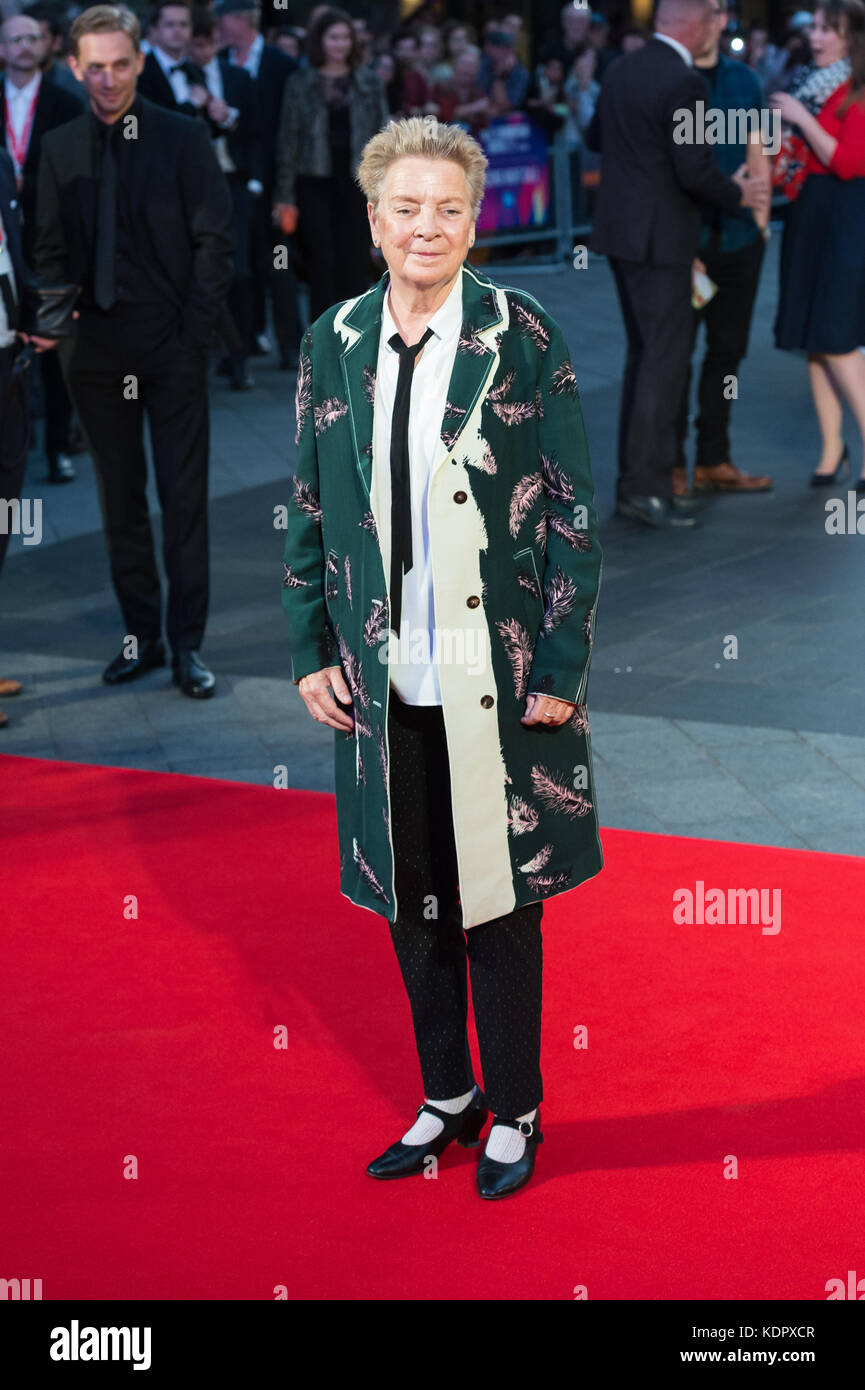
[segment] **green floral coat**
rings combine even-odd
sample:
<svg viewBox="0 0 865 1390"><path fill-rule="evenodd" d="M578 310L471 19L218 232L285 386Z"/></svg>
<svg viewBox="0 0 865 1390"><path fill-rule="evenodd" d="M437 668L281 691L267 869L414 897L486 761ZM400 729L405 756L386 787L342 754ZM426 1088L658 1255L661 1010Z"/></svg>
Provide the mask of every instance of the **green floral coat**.
<svg viewBox="0 0 865 1390"><path fill-rule="evenodd" d="M602 868L585 698L601 569L592 478L575 376L562 330L538 302L524 291L500 286L464 263L462 270L463 320L428 498L436 628L453 635L439 670L452 788L452 806L463 922L467 929L521 906L575 888ZM288 511L282 602L288 620L294 679L340 663L353 697L354 732L335 731L335 768L341 892L352 901L394 921L397 911L390 826L387 636L390 521L378 497L373 466L375 379L387 271L368 293L330 308L309 328L302 343L296 393L297 459ZM520 723L530 690L576 702L574 717L558 728Z"/></svg>

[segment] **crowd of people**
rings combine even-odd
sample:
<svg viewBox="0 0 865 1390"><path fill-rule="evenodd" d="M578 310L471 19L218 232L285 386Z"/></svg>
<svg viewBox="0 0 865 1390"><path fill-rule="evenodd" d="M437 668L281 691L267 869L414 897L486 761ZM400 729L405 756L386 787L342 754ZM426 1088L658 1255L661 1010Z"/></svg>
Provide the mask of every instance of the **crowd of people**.
<svg viewBox="0 0 865 1390"><path fill-rule="evenodd" d="M364 146L392 118L431 117L479 137L495 119L521 112L567 144L577 185L582 168L600 169L591 246L611 259L628 341L620 423L618 509L648 527L699 525L697 492L765 492L773 479L746 474L731 459L729 389L745 354L766 241L771 186L789 202L775 340L780 348L805 352L824 447L812 483L826 485L849 473L852 455L841 436L845 400L865 432L865 296L865 9L861 0L824 0L815 13L795 12L777 44L759 23L739 33L723 0L660 0L652 33L632 23L614 30L603 14L565 3L553 32L529 33L518 10L499 9L477 29L460 18L432 24L422 9L411 23L383 35L341 9L318 5L301 28L288 22L263 27L256 0L215 0L207 7L157 0L142 24L124 7L94 6L73 18L45 2L20 8L8 0L0 33L0 288L0 397L21 396L20 347L25 341L39 360L30 376L31 402L41 409L48 482L75 482L73 455L88 447L96 464L114 585L135 651L123 650L103 674L108 683L124 682L167 660L160 633L161 596L147 511L143 421L148 417L165 534L169 636L179 688L196 699L211 695L215 679L199 655L207 608L208 364L214 354L233 391L254 390L250 359L276 351L280 369L297 372L302 332L332 304L364 292L383 272L355 172ZM723 144L675 144L668 129L670 111L699 102L723 109L774 109L784 117L785 140L774 163L764 140L731 135ZM691 357L700 323L706 331L693 481L685 463ZM19 495L27 454L4 447L4 497ZM136 118L135 160L128 139L104 136L118 109ZM135 409L116 395L120 360L139 383ZM75 304L45 292L67 284Z"/></svg>

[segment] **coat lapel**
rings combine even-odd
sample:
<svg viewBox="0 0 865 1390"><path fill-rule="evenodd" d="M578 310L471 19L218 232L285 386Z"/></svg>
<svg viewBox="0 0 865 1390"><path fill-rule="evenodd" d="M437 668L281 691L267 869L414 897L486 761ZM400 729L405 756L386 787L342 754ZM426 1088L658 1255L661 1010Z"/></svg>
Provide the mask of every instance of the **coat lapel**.
<svg viewBox="0 0 865 1390"><path fill-rule="evenodd" d="M341 364L351 422L356 465L368 498L371 490L375 385L383 302L389 282L389 272L385 272L377 284L365 294L345 305L335 316L334 329L342 338ZM459 342L451 375L441 429L442 452L438 463L454 448L478 398L487 384L491 367L496 359L494 344L495 330L504 322L494 287L469 267L462 265L462 323Z"/></svg>
<svg viewBox="0 0 865 1390"><path fill-rule="evenodd" d="M350 416L355 460L367 497L371 493L375 376L380 338L382 305L390 274L386 271L377 284L363 295L343 306L334 318L334 331L342 336L341 364Z"/></svg>
<svg viewBox="0 0 865 1390"><path fill-rule="evenodd" d="M462 271L462 324L458 346L450 379L441 429L441 439L446 455L454 449L478 399L487 384L491 368L497 359L494 345L495 329L504 322L494 287L465 264Z"/></svg>

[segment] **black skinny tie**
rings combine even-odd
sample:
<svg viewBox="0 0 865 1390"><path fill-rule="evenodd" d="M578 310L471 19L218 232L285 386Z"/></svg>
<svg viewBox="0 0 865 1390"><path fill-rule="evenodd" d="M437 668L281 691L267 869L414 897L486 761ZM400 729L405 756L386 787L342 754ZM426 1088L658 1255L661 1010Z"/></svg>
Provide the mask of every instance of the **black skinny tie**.
<svg viewBox="0 0 865 1390"><path fill-rule="evenodd" d="M112 141L113 126L108 125L102 131L102 155L99 187L97 229L94 272L94 299L97 305L104 310L111 309L116 299L115 289L117 164Z"/></svg>
<svg viewBox="0 0 865 1390"><path fill-rule="evenodd" d="M412 526L409 461L409 425L411 390L415 359L434 331L428 327L423 337L415 344L408 346L397 332L388 342L401 356L392 416L390 458L391 474L391 557L390 626L398 637L401 614L402 572L408 573L413 566L412 543Z"/></svg>

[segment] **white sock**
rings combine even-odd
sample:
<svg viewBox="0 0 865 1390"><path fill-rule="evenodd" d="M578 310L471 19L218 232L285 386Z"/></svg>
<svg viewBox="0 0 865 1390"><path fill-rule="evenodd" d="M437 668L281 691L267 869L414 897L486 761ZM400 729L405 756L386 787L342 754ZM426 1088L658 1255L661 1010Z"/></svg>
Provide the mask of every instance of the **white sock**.
<svg viewBox="0 0 865 1390"><path fill-rule="evenodd" d="M500 1125L493 1122L485 1148L485 1156L503 1163L513 1163L521 1159L525 1151L526 1139L519 1131L507 1126ZM516 1118L520 1120L532 1121L537 1113L537 1109Z"/></svg>
<svg viewBox="0 0 865 1390"><path fill-rule="evenodd" d="M429 1142L440 1134L444 1127L443 1122L436 1116L424 1110L415 1123L402 1137L402 1143L409 1145L417 1145ZM447 1100L435 1100L425 1097L425 1101L448 1114L455 1114L466 1108L475 1093L474 1086L470 1091L459 1097Z"/></svg>

